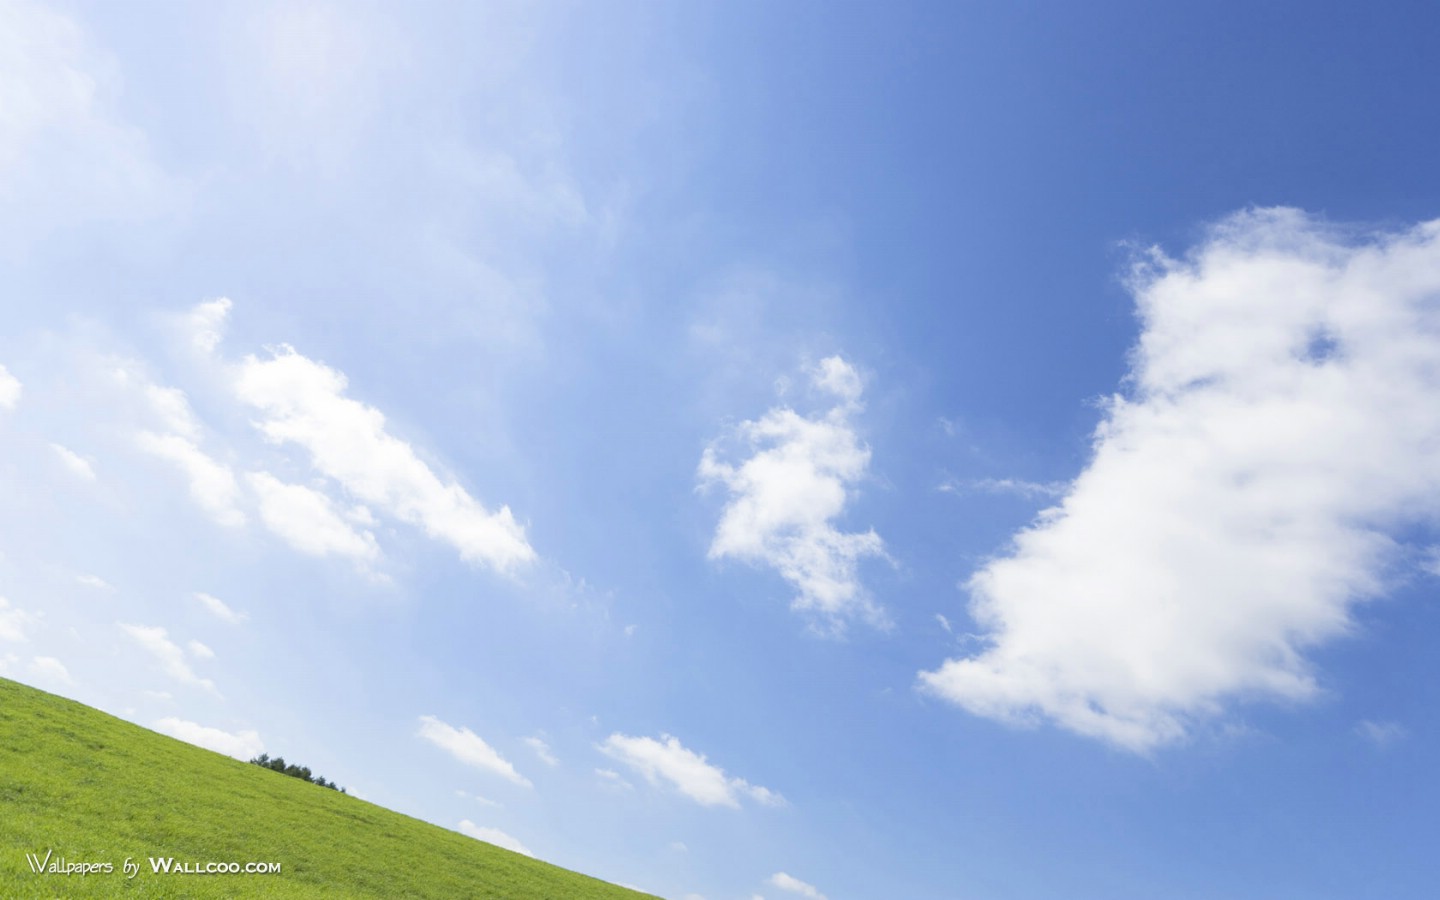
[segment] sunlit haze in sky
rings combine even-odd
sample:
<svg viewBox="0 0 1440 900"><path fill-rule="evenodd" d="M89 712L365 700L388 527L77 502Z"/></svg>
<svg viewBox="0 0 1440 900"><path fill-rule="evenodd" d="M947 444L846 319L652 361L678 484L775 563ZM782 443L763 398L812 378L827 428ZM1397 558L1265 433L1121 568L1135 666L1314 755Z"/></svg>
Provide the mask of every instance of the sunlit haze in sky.
<svg viewBox="0 0 1440 900"><path fill-rule="evenodd" d="M1440 276L1440 185L1435 176L1438 11L1419 4L1206 3L312 2L122 3L0 1L0 673L231 756L285 755L378 804L554 863L673 899L1421 898L1434 892L1440 694Z"/></svg>

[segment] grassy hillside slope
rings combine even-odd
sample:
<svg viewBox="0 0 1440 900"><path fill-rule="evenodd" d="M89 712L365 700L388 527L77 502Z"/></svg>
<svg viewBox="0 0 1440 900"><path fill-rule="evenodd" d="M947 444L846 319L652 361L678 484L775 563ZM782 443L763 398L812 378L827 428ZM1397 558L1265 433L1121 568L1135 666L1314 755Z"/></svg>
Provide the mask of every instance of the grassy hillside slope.
<svg viewBox="0 0 1440 900"><path fill-rule="evenodd" d="M77 703L0 678L0 897L165 897L542 898L633 899L642 895L508 851L333 791L232 759L147 730ZM201 869L208 863L280 862L279 874L154 874L149 858L165 856ZM34 875L25 854L52 850L51 863L110 862L113 873ZM139 864L139 873L128 880L121 869L127 857Z"/></svg>

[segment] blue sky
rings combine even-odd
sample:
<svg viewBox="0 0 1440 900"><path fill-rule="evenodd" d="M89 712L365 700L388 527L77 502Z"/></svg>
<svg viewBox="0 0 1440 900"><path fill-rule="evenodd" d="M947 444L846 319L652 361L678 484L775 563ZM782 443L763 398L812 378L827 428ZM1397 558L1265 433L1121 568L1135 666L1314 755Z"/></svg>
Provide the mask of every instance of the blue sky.
<svg viewBox="0 0 1440 900"><path fill-rule="evenodd" d="M285 755L388 807L666 898L1420 897L1433 882L1440 494L1440 190L1433 173L1434 12L1416 4L814 4L8 3L0 20L0 672L235 756Z"/></svg>

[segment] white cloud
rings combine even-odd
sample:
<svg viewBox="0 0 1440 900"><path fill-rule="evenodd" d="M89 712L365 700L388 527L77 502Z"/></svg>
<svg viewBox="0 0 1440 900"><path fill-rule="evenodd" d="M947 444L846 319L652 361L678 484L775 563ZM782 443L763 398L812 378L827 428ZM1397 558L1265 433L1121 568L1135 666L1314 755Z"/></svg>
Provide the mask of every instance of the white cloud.
<svg viewBox="0 0 1440 900"><path fill-rule="evenodd" d="M60 460L73 474L87 481L92 481L96 480L96 475L89 461L68 448L58 443L52 443L50 446Z"/></svg>
<svg viewBox="0 0 1440 900"><path fill-rule="evenodd" d="M143 391L152 411L164 427L165 431L196 442L200 437L201 427L191 408L186 394L177 388L145 383Z"/></svg>
<svg viewBox="0 0 1440 900"><path fill-rule="evenodd" d="M70 673L60 660L53 657L39 656L33 659L29 667L29 674L37 680L65 684L73 683Z"/></svg>
<svg viewBox="0 0 1440 900"><path fill-rule="evenodd" d="M1199 721L1225 713L1225 702L1247 697L1304 700L1318 691L1304 651L1347 632L1354 603L1381 594L1398 559L1403 525L1436 521L1440 500L1440 223L1427 223L1402 234L1348 235L1293 209L1245 212L1225 220L1183 261L1153 251L1132 280L1143 328L1127 380L1130 394L1112 398L1094 438L1093 457L1064 498L968 580L972 615L988 636L988 648L920 675L921 686L979 715L1020 723L1041 720L1139 752L1185 737Z"/></svg>
<svg viewBox="0 0 1440 900"><path fill-rule="evenodd" d="M548 766L554 767L558 765L558 760L554 755L549 746L544 740L538 737L529 737L523 741L534 751L538 758Z"/></svg>
<svg viewBox="0 0 1440 900"><path fill-rule="evenodd" d="M202 592L197 592L192 595L213 615L228 624L238 624L249 618L246 613L236 611L219 599L209 594Z"/></svg>
<svg viewBox="0 0 1440 900"><path fill-rule="evenodd" d="M474 799L480 805L492 808L503 808L503 804L480 795L472 795L462 789L455 791L458 797Z"/></svg>
<svg viewBox="0 0 1440 900"><path fill-rule="evenodd" d="M180 434L142 431L136 439L142 449L177 466L187 477L191 499L206 511L220 524L228 526L242 526L247 518L239 508L240 490L234 474L230 468L207 455L190 439Z"/></svg>
<svg viewBox="0 0 1440 900"><path fill-rule="evenodd" d="M188 641L186 646L189 653L197 659L213 659L215 655L213 650L203 643L197 640L192 640Z"/></svg>
<svg viewBox="0 0 1440 900"><path fill-rule="evenodd" d="M520 854L532 857L535 855L517 839L503 831L495 828L478 826L466 818L460 821L457 827L458 831L468 836Z"/></svg>
<svg viewBox="0 0 1440 900"><path fill-rule="evenodd" d="M81 574L76 576L76 581L81 585L103 591L114 591L113 586L103 579L93 574Z"/></svg>
<svg viewBox="0 0 1440 900"><path fill-rule="evenodd" d="M871 452L862 445L849 419L860 407L861 382L854 369L838 357L829 357L811 372L813 386L838 398L840 402L819 418L805 418L789 408L775 407L759 420L741 423L736 435L755 452L739 466L721 462L714 446L705 450L697 472L702 484L722 483L732 496L724 510L709 551L710 559L732 558L773 567L798 590L791 608L813 615L825 631L842 632L848 619L859 618L882 628L889 624L883 609L873 601L858 579L858 563L867 556L886 558L883 542L873 530L862 533L844 533L834 526L851 495L852 486L865 475Z"/></svg>
<svg viewBox="0 0 1440 900"><path fill-rule="evenodd" d="M249 730L232 733L173 717L165 717L155 722L154 726L157 730L192 744L242 760L248 760L257 756L265 749L257 731Z"/></svg>
<svg viewBox="0 0 1440 900"><path fill-rule="evenodd" d="M1391 721L1379 721L1363 720L1355 726L1355 733L1379 747L1384 748L1405 737L1408 733L1407 729L1401 724Z"/></svg>
<svg viewBox="0 0 1440 900"><path fill-rule="evenodd" d="M315 469L339 482L353 495L425 530L431 537L452 543L464 559L507 571L536 556L507 506L492 514L455 482L444 483L416 454L412 446L388 433L382 412L345 396L346 376L285 347L267 360L248 355L239 368L236 387L239 397L262 412L263 418L255 424L272 443L294 443L308 451Z"/></svg>
<svg viewBox="0 0 1440 900"><path fill-rule="evenodd" d="M375 562L381 554L373 534L355 530L338 512L329 497L306 486L286 484L265 471L247 474L247 482L259 499L261 519L270 530L300 552L315 556L339 555L363 564Z"/></svg>
<svg viewBox="0 0 1440 900"><path fill-rule="evenodd" d="M951 480L942 483L939 489L943 492L958 493L967 490L993 494L1013 494L1026 499L1049 498L1057 498L1063 496L1069 486L1063 482L1038 482L1012 478L995 478L973 480L968 482L958 482Z"/></svg>
<svg viewBox="0 0 1440 900"><path fill-rule="evenodd" d="M600 768L595 768L595 774L602 779L602 783L621 789L631 789L634 787L620 775L620 773L612 769Z"/></svg>
<svg viewBox="0 0 1440 900"><path fill-rule="evenodd" d="M232 303L229 299L224 297L198 303L184 316L183 324L193 346L203 354L212 354L223 337Z"/></svg>
<svg viewBox="0 0 1440 900"><path fill-rule="evenodd" d="M419 736L429 741L452 755L458 760L470 766L497 774L520 786L529 787L531 783L516 771L512 765L480 737L464 727L456 728L432 716L421 716Z"/></svg>
<svg viewBox="0 0 1440 900"><path fill-rule="evenodd" d="M720 768L709 763L704 755L687 749L674 736L662 735L660 740L647 737L631 737L616 733L610 736L599 748L603 753L633 769L653 785L663 780L687 797L704 806L722 806L738 808L741 796L747 796L763 805L778 806L785 802L780 795L763 787L751 785L743 779L729 776Z"/></svg>
<svg viewBox="0 0 1440 900"><path fill-rule="evenodd" d="M22 384L4 365L0 363L0 409L13 410L18 403L23 390Z"/></svg>
<svg viewBox="0 0 1440 900"><path fill-rule="evenodd" d="M14 642L22 642L26 641L25 627L34 622L37 618L32 614L12 606L6 598L0 596L0 640L6 640Z"/></svg>
<svg viewBox="0 0 1440 900"><path fill-rule="evenodd" d="M159 662L163 671L172 678L183 683L190 684L214 691L214 684L208 679L199 677L190 667L182 648L169 639L166 628L158 626L142 626L121 623L119 627Z"/></svg>
<svg viewBox="0 0 1440 900"><path fill-rule="evenodd" d="M783 872L777 872L768 879L769 884L783 890L795 893L812 900L825 900L825 896L813 886Z"/></svg>

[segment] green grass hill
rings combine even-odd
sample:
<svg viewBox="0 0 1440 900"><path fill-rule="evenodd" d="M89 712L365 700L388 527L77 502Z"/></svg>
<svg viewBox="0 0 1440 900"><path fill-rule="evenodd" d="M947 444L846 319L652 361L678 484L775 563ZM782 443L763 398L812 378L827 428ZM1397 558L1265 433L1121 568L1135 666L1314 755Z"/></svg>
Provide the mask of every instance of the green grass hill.
<svg viewBox="0 0 1440 900"><path fill-rule="evenodd" d="M393 898L555 898L585 900L636 898L644 895L511 852L334 791L163 736L83 705L0 678L0 897ZM232 863L280 863L280 872L191 874L174 870ZM50 863L74 874L36 874L27 853L43 861L48 850ZM150 859L171 858L172 874L155 873ZM80 874L79 865L110 863L114 871ZM121 870L127 857L140 866L132 879Z"/></svg>

